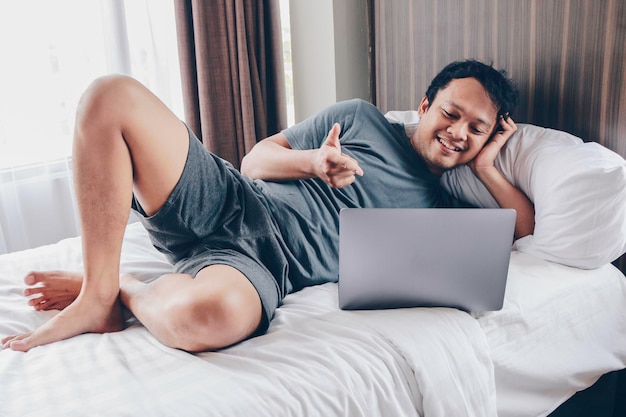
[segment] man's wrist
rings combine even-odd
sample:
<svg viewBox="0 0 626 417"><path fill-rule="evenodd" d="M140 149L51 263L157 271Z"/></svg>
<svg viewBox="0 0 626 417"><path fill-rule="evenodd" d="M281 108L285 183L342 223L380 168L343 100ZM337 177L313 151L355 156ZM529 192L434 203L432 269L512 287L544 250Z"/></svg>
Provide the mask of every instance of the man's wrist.
<svg viewBox="0 0 626 417"><path fill-rule="evenodd" d="M501 173L497 169L493 164L489 166L471 166L472 171L476 177L484 183L493 181L494 179L498 179L503 177Z"/></svg>

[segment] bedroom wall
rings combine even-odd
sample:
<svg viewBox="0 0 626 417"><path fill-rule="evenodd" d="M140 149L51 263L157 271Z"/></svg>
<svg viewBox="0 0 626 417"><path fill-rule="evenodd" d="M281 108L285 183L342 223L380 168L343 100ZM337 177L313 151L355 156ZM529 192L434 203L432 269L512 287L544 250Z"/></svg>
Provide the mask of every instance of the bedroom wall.
<svg viewBox="0 0 626 417"><path fill-rule="evenodd" d="M589 141L598 141L626 158L626 3L622 0L437 0L374 0L374 18L376 22L375 49L377 56L375 65L376 103L382 111L408 109L416 107L432 77L446 64L456 59L471 58L493 62L496 68L505 68L518 83L521 91L521 101L514 120L564 130Z"/></svg>
<svg viewBox="0 0 626 417"><path fill-rule="evenodd" d="M419 103L432 77L446 64L456 59L473 58L493 63L495 67L505 69L517 82L521 93L519 109L513 114L514 120L566 131L588 141L597 141L626 158L626 1L620 0L405 0L372 0L375 61L373 69L375 103L382 111L414 109ZM615 263L626 272L626 255Z"/></svg>
<svg viewBox="0 0 626 417"><path fill-rule="evenodd" d="M290 0L289 5L290 11L291 45L293 75L295 123L301 121L333 103L352 98L371 100L370 83L368 0Z"/></svg>

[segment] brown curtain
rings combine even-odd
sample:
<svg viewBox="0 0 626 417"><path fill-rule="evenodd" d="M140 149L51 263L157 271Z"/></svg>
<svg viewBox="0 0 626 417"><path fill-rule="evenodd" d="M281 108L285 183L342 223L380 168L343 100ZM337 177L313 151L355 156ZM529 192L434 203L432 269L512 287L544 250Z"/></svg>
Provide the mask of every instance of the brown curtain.
<svg viewBox="0 0 626 417"><path fill-rule="evenodd" d="M278 0L175 0L176 19L186 122L203 142L206 148L238 167L242 158L256 142L286 127L286 107L280 19Z"/></svg>

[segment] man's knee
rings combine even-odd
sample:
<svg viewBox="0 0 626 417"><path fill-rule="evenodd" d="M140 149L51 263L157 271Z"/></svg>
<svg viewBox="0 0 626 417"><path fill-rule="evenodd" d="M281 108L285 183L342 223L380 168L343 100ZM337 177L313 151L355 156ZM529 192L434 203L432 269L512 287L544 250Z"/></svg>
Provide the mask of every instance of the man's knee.
<svg viewBox="0 0 626 417"><path fill-rule="evenodd" d="M88 127L98 126L98 120L106 121L107 124L115 124L117 120L125 114L125 106L131 105L131 99L140 88L141 84L130 77L122 75L107 75L95 79L89 86L82 95L77 107L76 118L76 129L83 129Z"/></svg>
<svg viewBox="0 0 626 417"><path fill-rule="evenodd" d="M241 341L250 336L256 329L260 323L260 311L251 307L245 295L235 290L223 290L212 294L192 294L178 295L168 301L164 314L168 329L168 340L163 342L172 347L194 352L220 349Z"/></svg>

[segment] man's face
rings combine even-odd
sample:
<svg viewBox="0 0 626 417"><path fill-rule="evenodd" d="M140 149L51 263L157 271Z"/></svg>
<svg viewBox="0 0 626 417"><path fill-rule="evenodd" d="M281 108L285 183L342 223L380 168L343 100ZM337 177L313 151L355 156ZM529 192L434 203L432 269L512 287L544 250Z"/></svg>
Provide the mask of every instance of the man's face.
<svg viewBox="0 0 626 417"><path fill-rule="evenodd" d="M426 162L431 172L440 175L446 170L468 163L478 154L491 136L496 125L497 111L496 107L481 84L474 78L453 79L444 89L438 92L433 102L429 103L425 96L417 109L420 119L417 129L410 140L415 150Z"/></svg>

